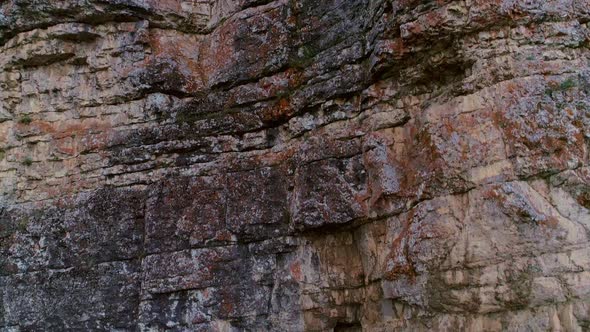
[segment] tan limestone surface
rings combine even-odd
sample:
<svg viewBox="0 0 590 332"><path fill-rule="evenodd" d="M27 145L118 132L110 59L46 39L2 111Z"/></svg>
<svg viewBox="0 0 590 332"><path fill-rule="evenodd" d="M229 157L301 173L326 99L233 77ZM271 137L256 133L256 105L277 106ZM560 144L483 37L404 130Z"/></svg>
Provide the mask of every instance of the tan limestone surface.
<svg viewBox="0 0 590 332"><path fill-rule="evenodd" d="M590 1L586 0L89 0L0 0L0 331L535 331L590 331L590 313Z"/></svg>

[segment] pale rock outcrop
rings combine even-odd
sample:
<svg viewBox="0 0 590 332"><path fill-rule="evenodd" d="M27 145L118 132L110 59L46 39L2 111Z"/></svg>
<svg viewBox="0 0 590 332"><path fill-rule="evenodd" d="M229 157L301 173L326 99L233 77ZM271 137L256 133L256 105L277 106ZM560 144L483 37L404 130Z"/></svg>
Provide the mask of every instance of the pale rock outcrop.
<svg viewBox="0 0 590 332"><path fill-rule="evenodd" d="M119 331L581 331L590 330L590 89L589 42L590 2L586 0L340 0L322 1L300 0L70 0L6 0L0 4L0 331L112 330Z"/></svg>

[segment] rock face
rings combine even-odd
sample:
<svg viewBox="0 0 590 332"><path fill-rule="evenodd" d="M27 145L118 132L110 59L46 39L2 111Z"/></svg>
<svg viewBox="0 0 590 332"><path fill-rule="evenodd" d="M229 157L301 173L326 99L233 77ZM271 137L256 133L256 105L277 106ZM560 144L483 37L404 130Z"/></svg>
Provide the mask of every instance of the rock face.
<svg viewBox="0 0 590 332"><path fill-rule="evenodd" d="M590 331L590 28L590 0L67 0L4 0L0 6L0 331L359 331Z"/></svg>

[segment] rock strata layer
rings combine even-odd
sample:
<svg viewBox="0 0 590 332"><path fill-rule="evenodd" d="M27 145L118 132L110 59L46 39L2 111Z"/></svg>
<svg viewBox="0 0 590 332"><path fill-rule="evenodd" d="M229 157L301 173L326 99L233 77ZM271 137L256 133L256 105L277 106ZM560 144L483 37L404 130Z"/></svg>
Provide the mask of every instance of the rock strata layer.
<svg viewBox="0 0 590 332"><path fill-rule="evenodd" d="M590 331L590 0L67 0L6 0L0 2L0 331Z"/></svg>

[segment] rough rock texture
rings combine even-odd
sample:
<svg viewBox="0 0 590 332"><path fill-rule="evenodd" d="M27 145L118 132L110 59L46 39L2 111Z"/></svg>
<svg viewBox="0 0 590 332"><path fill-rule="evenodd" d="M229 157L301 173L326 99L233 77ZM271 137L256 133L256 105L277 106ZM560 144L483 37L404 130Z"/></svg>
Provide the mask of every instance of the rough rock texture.
<svg viewBox="0 0 590 332"><path fill-rule="evenodd" d="M158 331L590 331L590 49L590 0L8 0L0 2L0 331L62 331L67 330Z"/></svg>

